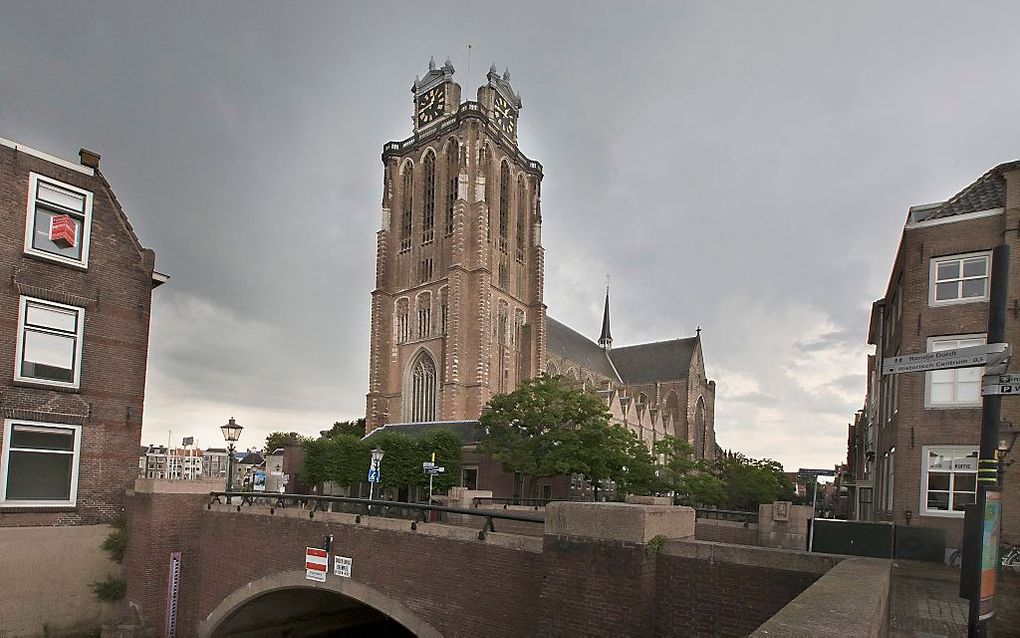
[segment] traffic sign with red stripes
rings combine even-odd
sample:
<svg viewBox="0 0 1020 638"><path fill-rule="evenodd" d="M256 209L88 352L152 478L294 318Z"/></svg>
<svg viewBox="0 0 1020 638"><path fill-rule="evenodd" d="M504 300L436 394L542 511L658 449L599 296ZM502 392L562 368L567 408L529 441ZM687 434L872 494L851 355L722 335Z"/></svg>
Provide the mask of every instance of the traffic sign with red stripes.
<svg viewBox="0 0 1020 638"><path fill-rule="evenodd" d="M306 575L306 579L321 582L325 582L328 568L328 558L329 554L326 550L318 548L306 547L305 559Z"/></svg>

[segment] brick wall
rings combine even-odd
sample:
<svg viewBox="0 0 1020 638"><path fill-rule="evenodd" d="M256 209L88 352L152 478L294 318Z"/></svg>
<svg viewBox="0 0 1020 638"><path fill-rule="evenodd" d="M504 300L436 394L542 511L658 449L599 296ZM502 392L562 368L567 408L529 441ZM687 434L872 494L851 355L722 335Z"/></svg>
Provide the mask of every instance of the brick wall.
<svg viewBox="0 0 1020 638"><path fill-rule="evenodd" d="M804 561L801 554L754 548L688 543L670 543L658 557L655 574L655 635L692 636L746 636L775 614L819 578L832 564L833 559L809 557Z"/></svg>
<svg viewBox="0 0 1020 638"><path fill-rule="evenodd" d="M204 495L138 493L128 496L129 542L124 563L129 601L138 605L146 622L160 634L164 629L170 552L183 552L178 635L196 635L203 620L228 596L260 578L301 570L305 546L321 546L326 535L333 534L333 554L353 558L353 580L395 601L445 636L586 635L746 635L785 605L835 563L836 559L802 553L692 541L671 541L658 550L647 545L550 534L540 538L491 533L484 542L477 539L476 530L420 523L414 532L405 520L374 518L355 523L353 515L318 512L312 520L306 510L287 508L270 515L268 508L244 508L241 514L222 504L207 510Z"/></svg>
<svg viewBox="0 0 1020 638"><path fill-rule="evenodd" d="M536 634L540 636L597 635L609 633L611 628L614 635L647 635L654 612L656 584L656 559L646 551L646 546L634 543L599 541L562 536L547 535L544 540L539 621Z"/></svg>
<svg viewBox="0 0 1020 638"><path fill-rule="evenodd" d="M706 519L698 519L695 528L695 539L700 540L742 545L758 545L758 524L745 524L740 522Z"/></svg>

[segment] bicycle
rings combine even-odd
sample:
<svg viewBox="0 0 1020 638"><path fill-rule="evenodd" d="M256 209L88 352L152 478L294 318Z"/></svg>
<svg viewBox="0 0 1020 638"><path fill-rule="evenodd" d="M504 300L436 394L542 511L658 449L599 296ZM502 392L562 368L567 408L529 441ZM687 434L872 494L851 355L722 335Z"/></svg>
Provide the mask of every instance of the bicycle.
<svg viewBox="0 0 1020 638"><path fill-rule="evenodd" d="M1003 542L999 544L1000 562L1000 569L1007 569L1020 574L1020 545L1013 545ZM962 558L962 552L959 548L951 553L948 561L950 566L957 569L961 568Z"/></svg>

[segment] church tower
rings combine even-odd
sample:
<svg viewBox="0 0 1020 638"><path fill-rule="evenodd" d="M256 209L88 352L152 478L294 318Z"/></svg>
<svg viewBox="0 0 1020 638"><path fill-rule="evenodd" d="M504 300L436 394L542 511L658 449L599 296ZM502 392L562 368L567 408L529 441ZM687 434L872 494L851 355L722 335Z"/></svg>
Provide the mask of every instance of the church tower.
<svg viewBox="0 0 1020 638"><path fill-rule="evenodd" d="M517 124L523 103L510 85L509 71L499 74L493 65L473 101L461 102L461 87L453 80L454 68L448 59L441 68L431 60L428 73L412 84L413 135L404 141L386 143L383 148L383 187L381 227L377 234L376 284L372 296L370 379L366 410L368 432L386 424L477 419L492 394L512 391L518 383L539 373L545 360L545 317L540 197L542 166L522 154L517 145Z"/></svg>

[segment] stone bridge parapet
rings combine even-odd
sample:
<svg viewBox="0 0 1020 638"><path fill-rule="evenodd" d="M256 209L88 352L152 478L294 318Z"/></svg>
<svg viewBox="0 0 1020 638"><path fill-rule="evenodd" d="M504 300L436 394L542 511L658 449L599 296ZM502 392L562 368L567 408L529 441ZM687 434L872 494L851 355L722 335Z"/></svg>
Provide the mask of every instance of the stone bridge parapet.
<svg viewBox="0 0 1020 638"><path fill-rule="evenodd" d="M167 630L171 556L180 555L180 577L176 607L176 636L217 635L217 628L237 610L271 592L299 588L332 592L383 613L417 636L699 635L701 628L714 627L712 634L746 636L800 594L840 559L797 552L693 541L695 511L682 507L629 504L553 503L549 506L542 536L490 532L480 539L476 528L419 522L413 530L408 520L318 512L310 519L308 509L255 507L209 506L205 495L135 492L127 497L129 541L124 563L129 601L138 608L147 625L163 636ZM322 547L327 536L332 536L332 555L352 558L352 577L335 576L331 564L325 584L303 578L305 547Z"/></svg>

